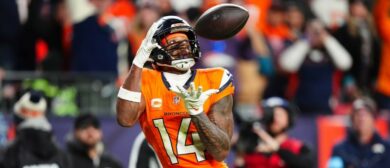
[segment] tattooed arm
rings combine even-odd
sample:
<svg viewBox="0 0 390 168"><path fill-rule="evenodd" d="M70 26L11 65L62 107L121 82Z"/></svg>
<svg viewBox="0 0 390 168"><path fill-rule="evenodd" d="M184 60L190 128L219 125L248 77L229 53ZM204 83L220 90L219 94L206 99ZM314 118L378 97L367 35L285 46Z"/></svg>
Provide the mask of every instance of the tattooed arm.
<svg viewBox="0 0 390 168"><path fill-rule="evenodd" d="M133 102L129 101L119 98L117 98L117 102L116 106L117 112L117 121L121 126L126 127L131 127L137 123L139 117L145 109L145 101L143 97L141 97L141 102ZM141 91L142 68L133 65L122 87L128 90L139 92Z"/></svg>
<svg viewBox="0 0 390 168"><path fill-rule="evenodd" d="M232 105L233 107L233 97L234 96L230 95L223 98L217 102L213 106L212 104L211 111L207 117L205 113L201 113L197 115L191 115L192 120L197 128L200 138L206 149L217 161L222 161L226 158L229 153L230 147L230 143L232 135L234 123L233 122Z"/></svg>

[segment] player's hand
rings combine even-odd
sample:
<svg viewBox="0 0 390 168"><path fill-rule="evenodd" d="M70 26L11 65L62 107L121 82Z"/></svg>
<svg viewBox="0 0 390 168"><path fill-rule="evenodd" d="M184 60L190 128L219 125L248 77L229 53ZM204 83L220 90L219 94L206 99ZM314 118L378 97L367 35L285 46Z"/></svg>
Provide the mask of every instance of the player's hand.
<svg viewBox="0 0 390 168"><path fill-rule="evenodd" d="M253 131L258 137L262 139L262 141L256 148L257 151L267 153L271 152L275 152L279 150L280 146L280 145L277 140L276 140L270 135L261 127L260 123L254 123L253 126Z"/></svg>
<svg viewBox="0 0 390 168"><path fill-rule="evenodd" d="M191 116L192 115L197 115L203 112L203 106L206 100L213 94L217 93L220 90L215 89L211 89L204 92L202 90L202 86L199 86L196 90L194 82L193 84L193 81L190 86L190 90L188 91L181 86L176 86L176 88L172 88L170 89L174 92L184 100L186 109L187 109Z"/></svg>
<svg viewBox="0 0 390 168"><path fill-rule="evenodd" d="M160 23L154 22L150 28L149 29L146 36L143 40L140 47L139 48L133 61L133 64L141 68L142 68L148 59L153 49L159 46L155 40L154 41L153 36L157 30L158 24Z"/></svg>

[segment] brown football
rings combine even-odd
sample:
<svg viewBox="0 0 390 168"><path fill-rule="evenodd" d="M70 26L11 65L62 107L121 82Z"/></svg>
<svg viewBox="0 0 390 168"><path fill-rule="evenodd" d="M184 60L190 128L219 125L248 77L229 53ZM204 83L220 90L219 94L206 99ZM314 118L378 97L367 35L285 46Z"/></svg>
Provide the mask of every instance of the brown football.
<svg viewBox="0 0 390 168"><path fill-rule="evenodd" d="M215 40L221 40L229 38L233 36L239 32L243 28L247 21L249 17L248 10L241 6L233 4L227 3L223 3L225 4L220 4L210 8L203 13L196 22L194 27L196 34L205 38Z"/></svg>

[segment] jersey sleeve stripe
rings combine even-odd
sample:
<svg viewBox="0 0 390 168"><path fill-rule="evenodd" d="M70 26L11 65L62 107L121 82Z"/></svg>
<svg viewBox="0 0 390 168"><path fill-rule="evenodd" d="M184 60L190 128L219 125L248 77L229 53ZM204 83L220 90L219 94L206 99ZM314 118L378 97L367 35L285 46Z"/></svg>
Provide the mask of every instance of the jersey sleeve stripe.
<svg viewBox="0 0 390 168"><path fill-rule="evenodd" d="M231 76L226 83L221 87L219 88L219 92L217 93L220 93L221 92L229 86L231 86L229 85L233 82L233 78Z"/></svg>
<svg viewBox="0 0 390 168"><path fill-rule="evenodd" d="M225 84L229 82L229 80L233 80L230 78L232 78L232 74L227 70L223 70L225 71L223 72L222 77L219 88L223 87Z"/></svg>

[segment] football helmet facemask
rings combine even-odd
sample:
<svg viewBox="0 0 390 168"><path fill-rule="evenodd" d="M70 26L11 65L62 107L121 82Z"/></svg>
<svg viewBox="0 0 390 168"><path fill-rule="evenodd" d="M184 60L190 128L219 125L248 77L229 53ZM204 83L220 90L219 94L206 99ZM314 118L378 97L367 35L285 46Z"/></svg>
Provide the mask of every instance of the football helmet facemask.
<svg viewBox="0 0 390 168"><path fill-rule="evenodd" d="M185 71L189 69L197 62L201 55L198 41L194 31L192 27L184 20L179 17L175 16L165 16L160 19L157 23L159 24L156 32L153 37L156 41L159 46L153 50L151 54L151 58L154 64L158 67L171 67L181 71ZM180 41L175 42L163 45L165 41L167 36L176 33L182 33L187 36L188 40Z"/></svg>

